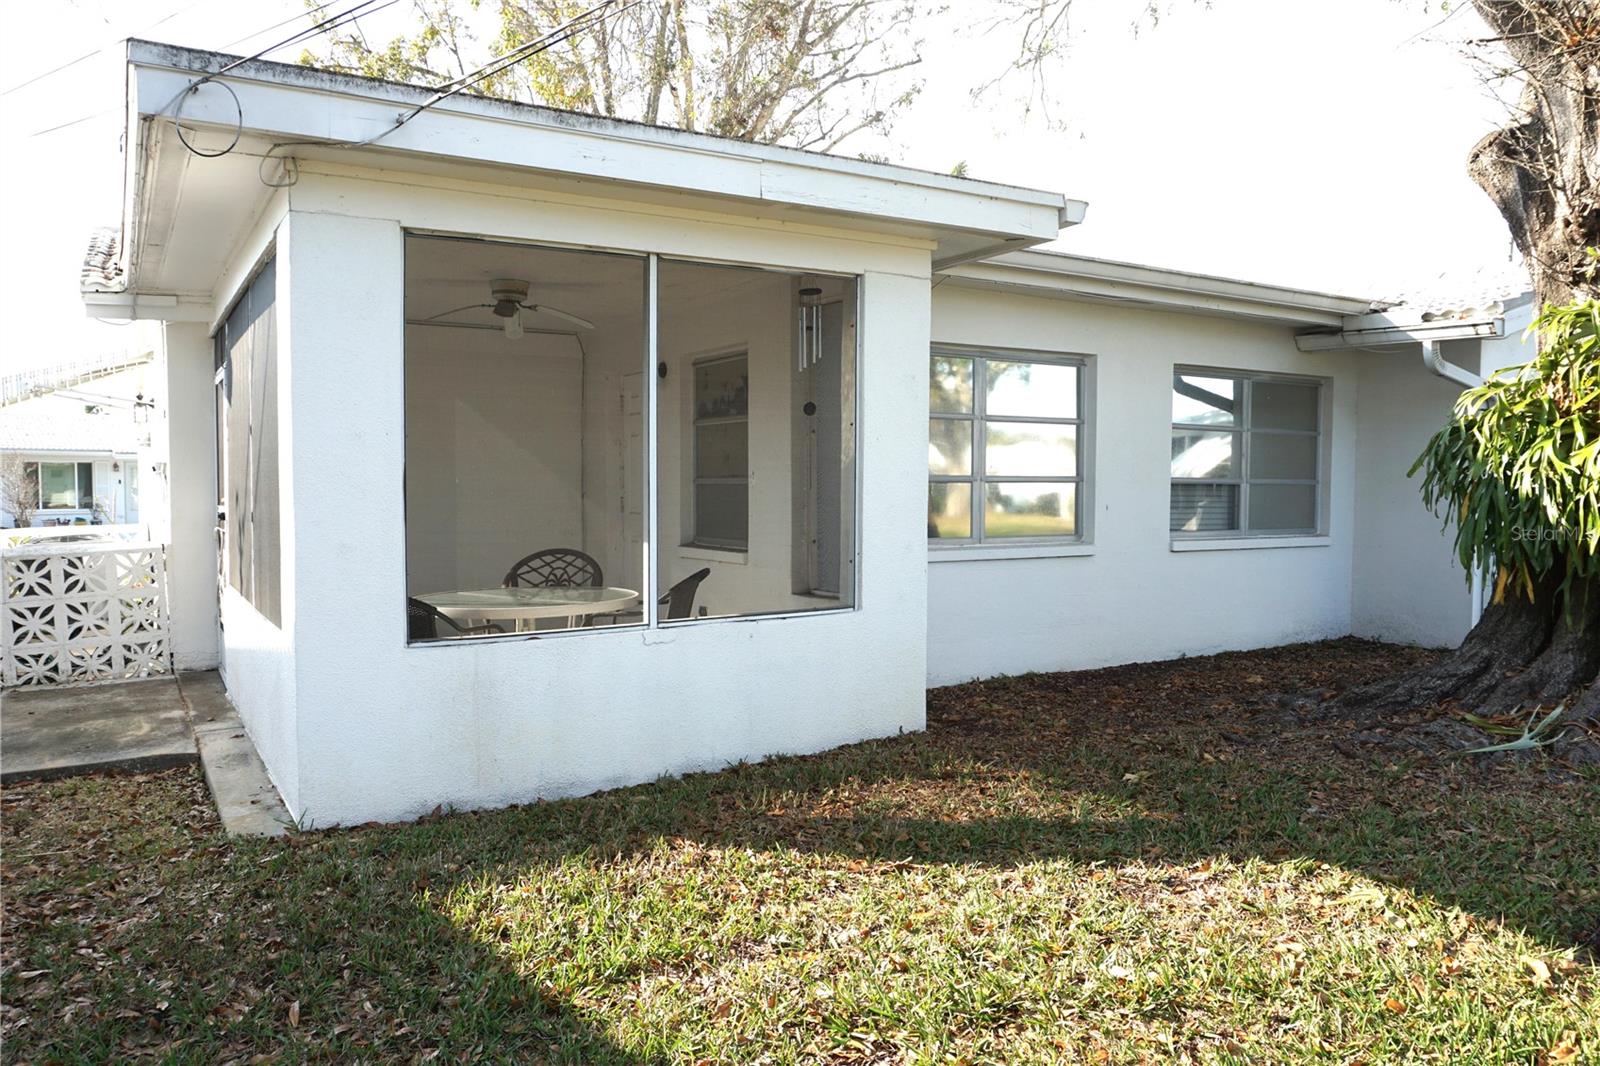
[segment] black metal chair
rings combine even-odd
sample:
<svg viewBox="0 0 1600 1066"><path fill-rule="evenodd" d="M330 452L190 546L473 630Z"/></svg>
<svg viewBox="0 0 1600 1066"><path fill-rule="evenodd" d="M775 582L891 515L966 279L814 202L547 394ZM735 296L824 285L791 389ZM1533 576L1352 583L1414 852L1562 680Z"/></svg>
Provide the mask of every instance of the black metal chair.
<svg viewBox="0 0 1600 1066"><path fill-rule="evenodd" d="M502 583L504 587L604 587L602 568L596 560L581 550L568 548L553 548L535 552L521 559L508 570Z"/></svg>
<svg viewBox="0 0 1600 1066"><path fill-rule="evenodd" d="M667 620L690 618L699 585L710 575L710 568L702 568L672 586L657 601L658 605L667 606ZM642 621L644 616L642 611L631 610L610 613L596 618L603 618L613 625L633 624Z"/></svg>
<svg viewBox="0 0 1600 1066"><path fill-rule="evenodd" d="M710 568L702 568L670 587L666 594L661 597L658 603L667 606L667 618L671 620L691 617L694 603L699 586L710 574Z"/></svg>
<svg viewBox="0 0 1600 1066"><path fill-rule="evenodd" d="M476 626L462 626L436 607L421 600L407 597L408 641L427 641L443 639L440 632L440 622L451 631L444 636L467 636L506 632L500 625L492 623Z"/></svg>

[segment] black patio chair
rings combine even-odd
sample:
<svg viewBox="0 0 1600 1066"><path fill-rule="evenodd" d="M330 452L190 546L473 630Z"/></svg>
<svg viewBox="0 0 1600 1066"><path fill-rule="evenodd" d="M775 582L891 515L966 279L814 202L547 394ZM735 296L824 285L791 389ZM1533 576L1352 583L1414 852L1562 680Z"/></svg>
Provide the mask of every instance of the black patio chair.
<svg viewBox="0 0 1600 1066"><path fill-rule="evenodd" d="M596 560L581 550L568 548L553 548L535 552L518 561L508 570L502 583L504 587L604 587L602 568Z"/></svg>
<svg viewBox="0 0 1600 1066"><path fill-rule="evenodd" d="M408 641L428 641L441 639L440 623L449 630L443 637L455 635L466 636L506 632L501 626L491 623L475 626L462 626L436 607L419 599L407 597Z"/></svg>
<svg viewBox="0 0 1600 1066"><path fill-rule="evenodd" d="M694 603L699 586L710 574L710 568L702 568L670 587L666 594L657 602L667 606L667 618L671 620L691 617Z"/></svg>
<svg viewBox="0 0 1600 1066"><path fill-rule="evenodd" d="M658 605L667 606L667 620L685 619L692 616L693 607L699 586L710 574L710 568L702 568L673 585L657 601ZM615 625L632 624L643 620L643 611L629 610L600 616Z"/></svg>

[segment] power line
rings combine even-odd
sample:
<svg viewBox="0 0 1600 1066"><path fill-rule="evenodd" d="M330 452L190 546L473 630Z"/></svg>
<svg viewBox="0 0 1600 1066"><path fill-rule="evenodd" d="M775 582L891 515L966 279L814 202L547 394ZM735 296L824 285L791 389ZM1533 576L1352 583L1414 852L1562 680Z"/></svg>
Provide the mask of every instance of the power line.
<svg viewBox="0 0 1600 1066"><path fill-rule="evenodd" d="M309 16L313 17L332 5L336 0L323 0L323 1L271 25L253 32L221 46L222 50L231 49L242 43L294 22L301 18Z"/></svg>
<svg viewBox="0 0 1600 1066"><path fill-rule="evenodd" d="M515 64L566 41L608 18L618 16L643 0L632 0L611 11L605 11L620 0L601 0L601 2L541 36L522 45L441 86L431 97L398 116L393 124L379 133L360 141L290 141L273 143L262 158L262 166L280 148L304 146L351 148L368 146L393 133L421 113L446 99L488 79ZM268 182L258 167L258 178L269 187L286 187L295 183L297 175L285 182Z"/></svg>
<svg viewBox="0 0 1600 1066"><path fill-rule="evenodd" d="M51 69L34 76L0 91L0 96L8 95L53 75L71 68L102 53L114 45L126 40L125 36ZM195 1L173 12L129 36L140 36L153 30L181 14L199 6L208 0L193 0Z"/></svg>
<svg viewBox="0 0 1600 1066"><path fill-rule="evenodd" d="M393 5L398 0L362 0L353 6L323 21L301 30L248 56L238 58L216 70L196 78L177 93L157 114L172 112L176 133L182 145L193 154L205 158L215 158L230 153L238 144L243 132L243 116L239 98L232 88L224 82L217 82L232 98L236 111L236 124L232 139L226 147L218 151L200 150L190 142L181 123L182 102L185 97L243 64L254 61L277 49L307 40L352 22L366 14L371 14Z"/></svg>

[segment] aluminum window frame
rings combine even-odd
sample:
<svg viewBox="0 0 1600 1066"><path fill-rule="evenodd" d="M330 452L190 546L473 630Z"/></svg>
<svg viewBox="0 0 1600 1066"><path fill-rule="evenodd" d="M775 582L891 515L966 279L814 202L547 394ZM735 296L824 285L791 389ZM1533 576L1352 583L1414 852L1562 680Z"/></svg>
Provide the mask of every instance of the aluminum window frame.
<svg viewBox="0 0 1600 1066"><path fill-rule="evenodd" d="M928 411L929 420L967 421L972 427L972 456L968 475L927 474L928 484L967 484L971 486L971 522L968 538L928 538L929 549L938 551L977 547L1040 547L1090 544L1087 516L1092 513L1088 501L1092 452L1092 413L1090 409L1092 356L1086 353L1058 352L988 346L933 344L930 349L929 368L937 358L967 358L973 360L973 399L970 413ZM988 422L1067 425L1076 427L1076 474L1069 476L987 475L986 444ZM990 361L1064 366L1075 369L1075 417L990 415L987 408ZM986 530L986 486L993 484L1073 484L1073 533L1023 537L988 537Z"/></svg>
<svg viewBox="0 0 1600 1066"><path fill-rule="evenodd" d="M34 467L34 476L37 499L36 511L77 511L92 510L95 502L93 460L47 460L28 460L24 465L24 470L29 465ZM43 470L44 466L67 466L73 468L73 497L76 502L72 504L50 504L45 501ZM89 467L89 498L90 502L86 507L82 476L84 467Z"/></svg>
<svg viewBox="0 0 1600 1066"><path fill-rule="evenodd" d="M867 436L863 383L867 290L872 283L870 271L848 272L675 252L671 253L525 237L463 232L402 225L402 265L410 250L406 240L412 237L613 255L641 259L645 265L644 419L644 510L646 536L641 600L645 607L642 620L636 624L480 635L451 639L412 641L402 633L402 646L409 652L429 654L438 649L556 640L624 640L645 632L690 627L730 626L780 620L800 622L819 621L865 610L865 583L862 564L865 535L863 446ZM660 357L660 272L663 262L735 267L789 275L800 273L849 279L853 285L854 343L842 356L849 360L851 381L849 415L852 426L851 445L855 458L848 509L852 515L849 554L851 596L849 602L826 608L762 612L668 620L649 607L662 596L660 556L660 428L661 376L657 373ZM410 506L402 461L402 524ZM408 428L402 388L401 411L402 437ZM725 549L701 549L735 554ZM404 335L404 313L399 320Z"/></svg>
<svg viewBox="0 0 1600 1066"><path fill-rule="evenodd" d="M1228 433L1237 439L1234 476L1225 478L1192 478L1172 476L1169 462L1169 484L1237 486L1238 490L1237 525L1226 529L1189 531L1171 528L1171 500L1169 487L1169 537L1178 540L1191 541L1326 536L1328 517L1331 379L1275 372L1174 364L1168 392L1169 404L1179 376L1196 376L1236 381L1240 384L1239 415L1231 426L1169 420L1169 441L1174 432ZM1316 388L1316 427L1313 431L1254 427L1254 393L1256 385L1266 383ZM1314 521L1311 527L1250 529L1250 494L1252 485L1310 485L1313 491ZM1313 479L1252 477L1254 447L1251 441L1253 433L1265 436L1311 437L1315 439Z"/></svg>

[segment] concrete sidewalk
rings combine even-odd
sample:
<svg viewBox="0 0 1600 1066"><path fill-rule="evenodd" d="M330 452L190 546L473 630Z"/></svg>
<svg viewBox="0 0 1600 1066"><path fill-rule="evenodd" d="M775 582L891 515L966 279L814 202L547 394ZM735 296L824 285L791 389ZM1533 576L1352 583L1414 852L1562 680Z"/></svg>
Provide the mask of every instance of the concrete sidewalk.
<svg viewBox="0 0 1600 1066"><path fill-rule="evenodd" d="M0 692L0 784L112 770L142 772L200 763L226 832L231 835L276 836L285 833L293 824L216 672L208 671L150 680L94 686Z"/></svg>
<svg viewBox="0 0 1600 1066"><path fill-rule="evenodd" d="M0 692L0 783L56 777L106 770L148 771L195 763L200 760L177 678L171 677L99 686Z"/></svg>

